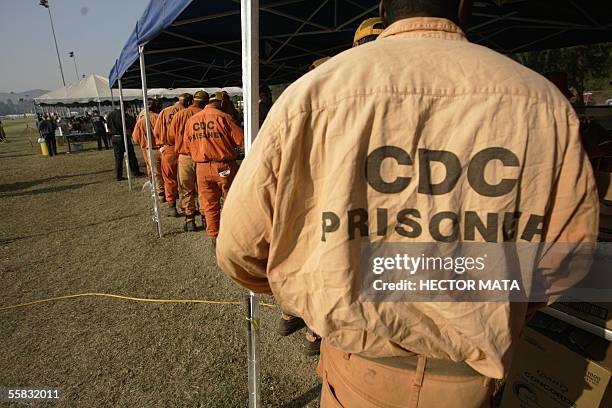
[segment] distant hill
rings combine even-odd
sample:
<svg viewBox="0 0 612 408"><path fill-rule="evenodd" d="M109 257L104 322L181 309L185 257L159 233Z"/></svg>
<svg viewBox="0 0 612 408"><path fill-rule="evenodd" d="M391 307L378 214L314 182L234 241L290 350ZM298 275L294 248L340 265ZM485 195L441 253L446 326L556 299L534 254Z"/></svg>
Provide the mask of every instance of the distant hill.
<svg viewBox="0 0 612 408"><path fill-rule="evenodd" d="M35 89L27 91L10 93L12 92L0 92L0 102L6 102L9 98L15 104L21 99L27 100L31 100L44 94L50 91L46 90Z"/></svg>

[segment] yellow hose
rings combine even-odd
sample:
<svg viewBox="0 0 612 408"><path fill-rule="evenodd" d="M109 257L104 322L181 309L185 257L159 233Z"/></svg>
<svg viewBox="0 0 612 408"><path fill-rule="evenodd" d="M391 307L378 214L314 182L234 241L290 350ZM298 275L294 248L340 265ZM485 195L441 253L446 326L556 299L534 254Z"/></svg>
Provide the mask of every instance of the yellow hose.
<svg viewBox="0 0 612 408"><path fill-rule="evenodd" d="M240 301L223 301L201 300L197 299L193 300L189 299L163 299L141 298L103 293L81 293L38 300L30 302L6 306L0 307L0 312L20 308L26 307L38 304L51 302L61 300L71 299L83 297L104 297L138 302L157 303L192 304L234 305L240 305L244 303ZM276 308L276 305L264 303L260 303L261 306L272 308Z"/></svg>

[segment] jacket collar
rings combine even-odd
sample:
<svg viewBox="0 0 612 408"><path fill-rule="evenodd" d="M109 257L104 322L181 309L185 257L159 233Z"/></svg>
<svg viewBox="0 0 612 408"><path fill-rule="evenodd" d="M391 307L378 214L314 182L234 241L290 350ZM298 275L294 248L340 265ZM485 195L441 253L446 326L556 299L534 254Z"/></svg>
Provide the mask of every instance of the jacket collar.
<svg viewBox="0 0 612 408"><path fill-rule="evenodd" d="M463 30L450 20L442 18L426 17L414 17L396 21L384 30L379 37L381 39L394 36L409 37L417 37L438 38L462 41L468 41Z"/></svg>

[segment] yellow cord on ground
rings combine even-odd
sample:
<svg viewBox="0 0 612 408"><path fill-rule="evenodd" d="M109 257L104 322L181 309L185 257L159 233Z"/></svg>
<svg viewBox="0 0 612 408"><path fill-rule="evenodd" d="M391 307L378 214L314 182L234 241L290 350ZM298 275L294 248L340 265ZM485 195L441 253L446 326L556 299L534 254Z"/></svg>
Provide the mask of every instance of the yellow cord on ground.
<svg viewBox="0 0 612 408"><path fill-rule="evenodd" d="M234 305L240 305L244 303L240 301L223 301L201 300L197 299L193 300L189 299L163 299L141 298L103 293L83 293L79 294L68 295L44 299L8 306L0 307L0 312L8 310L26 307L38 304L62 300L84 297L104 297L125 300L138 302L157 303L194 304ZM272 304L260 303L260 305L264 307L275 308L276 306Z"/></svg>

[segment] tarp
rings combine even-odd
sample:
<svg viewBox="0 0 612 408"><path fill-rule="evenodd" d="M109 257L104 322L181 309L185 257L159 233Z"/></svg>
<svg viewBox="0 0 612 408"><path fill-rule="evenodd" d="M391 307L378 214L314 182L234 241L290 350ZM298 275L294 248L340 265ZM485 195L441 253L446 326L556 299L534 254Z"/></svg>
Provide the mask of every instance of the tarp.
<svg viewBox="0 0 612 408"><path fill-rule="evenodd" d="M44 94L34 99L35 103L42 105L69 105L111 102L111 92L108 79L96 74L91 74L79 80L59 89ZM124 100L133 100L142 99L142 94L140 89L123 89ZM119 95L115 92L114 99L118 101Z"/></svg>
<svg viewBox="0 0 612 408"><path fill-rule="evenodd" d="M118 78L122 78L124 86L140 86L138 55L138 45L145 45L147 81L150 87L230 86L241 84L241 47L240 0L151 0L130 36L110 74L110 80L113 86ZM260 0L260 78L265 83L289 83L306 72L311 62L324 56L332 56L351 46L355 29L364 18L377 15L378 0ZM468 35L471 40L506 54L524 51L612 41L612 8L606 0L483 0L475 2L474 13Z"/></svg>

